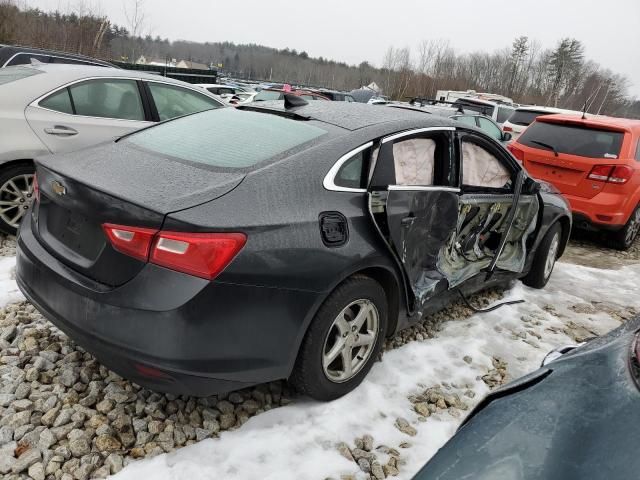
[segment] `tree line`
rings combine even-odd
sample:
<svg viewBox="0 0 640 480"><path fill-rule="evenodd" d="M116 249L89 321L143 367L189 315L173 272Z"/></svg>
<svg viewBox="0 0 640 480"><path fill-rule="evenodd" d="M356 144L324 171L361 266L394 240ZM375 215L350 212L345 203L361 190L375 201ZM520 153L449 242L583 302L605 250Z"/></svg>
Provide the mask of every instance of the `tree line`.
<svg viewBox="0 0 640 480"><path fill-rule="evenodd" d="M524 36L516 38L510 46L494 52L460 53L453 48L448 40L438 39L425 40L414 48L390 46L383 55L381 66L377 67L365 61L356 66L320 57L312 58L307 52L289 48L277 49L255 44L235 44L231 42L200 43L183 40L170 41L145 32L144 0L131 0L125 9L126 25L113 24L106 16L93 14L80 0L72 12L63 13L18 6L14 0L0 0L0 43L20 44L80 53L104 59L135 62L139 56L159 61L185 60L222 67L223 71L235 77L349 90L374 82L382 88L384 94L395 100L418 96L432 98L438 89L461 90L470 89L506 95L521 103L553 106L582 110L585 106L589 112L640 118L640 102L627 95L628 80L587 58L582 43L574 38L561 38L553 48L545 48L537 41Z"/></svg>

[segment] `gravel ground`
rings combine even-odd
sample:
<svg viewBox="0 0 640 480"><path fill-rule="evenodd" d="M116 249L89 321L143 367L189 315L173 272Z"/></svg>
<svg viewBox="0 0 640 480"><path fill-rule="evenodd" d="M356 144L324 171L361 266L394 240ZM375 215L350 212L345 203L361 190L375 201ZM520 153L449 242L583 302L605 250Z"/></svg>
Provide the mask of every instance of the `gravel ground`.
<svg viewBox="0 0 640 480"><path fill-rule="evenodd" d="M242 426L249 418L267 410L291 403L293 396L285 382L275 382L228 394L201 399L149 392L109 371L46 320L27 301L0 308L0 475L7 480L30 478L37 480L81 480L106 477L119 471L130 462L173 450ZM397 475L404 462L402 451L411 447L410 439L417 431L405 418L397 417L394 426L407 435L408 440L395 447L379 443L369 435L345 440L336 447L344 457L355 462L366 477L378 480ZM465 385L442 383L425 387L409 397L413 410L406 415L419 415L419 421L443 415L462 417L476 393ZM590 238L572 241L564 261L602 268L616 268L630 262L640 261L639 244L627 254L604 249ZM473 311L457 303L386 341L385 352L412 341L436 337L444 322L468 318ZM509 381L508 365L499 358L493 358L493 367L481 378L491 389ZM604 311L625 320L633 312L625 312L605 304L576 304L575 311ZM578 341L595 333L567 320L565 333ZM491 290L470 299L478 306L488 305L501 297L501 291ZM0 236L0 255L15 255L15 241ZM357 477L347 475L343 480Z"/></svg>

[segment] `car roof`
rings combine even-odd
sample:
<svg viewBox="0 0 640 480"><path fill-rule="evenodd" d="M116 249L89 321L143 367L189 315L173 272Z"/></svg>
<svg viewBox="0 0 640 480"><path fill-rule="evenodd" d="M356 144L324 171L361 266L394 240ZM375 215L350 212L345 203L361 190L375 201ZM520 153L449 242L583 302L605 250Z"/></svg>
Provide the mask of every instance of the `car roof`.
<svg viewBox="0 0 640 480"><path fill-rule="evenodd" d="M457 127L459 123L443 116L435 115L425 115L425 112L409 108L389 108L354 102L309 102L305 105L289 109L285 109L283 101L262 102L257 106L250 104L243 108L250 109L265 109L284 114L292 114L297 116L333 125L352 131L375 125L386 123L401 123L413 120L421 127Z"/></svg>
<svg viewBox="0 0 640 480"><path fill-rule="evenodd" d="M555 123L564 124L579 125L587 127L614 130L618 131L633 132L640 135L640 120L606 116L600 115L592 115L584 119L571 114L555 114L553 115L547 115L539 117L534 121L538 122Z"/></svg>
<svg viewBox="0 0 640 480"><path fill-rule="evenodd" d="M0 67L13 56L21 53L46 56L59 57L90 62L92 62L98 65L110 67L116 67L108 62L81 54L45 49L41 49L32 47L16 45L10 45L0 44Z"/></svg>

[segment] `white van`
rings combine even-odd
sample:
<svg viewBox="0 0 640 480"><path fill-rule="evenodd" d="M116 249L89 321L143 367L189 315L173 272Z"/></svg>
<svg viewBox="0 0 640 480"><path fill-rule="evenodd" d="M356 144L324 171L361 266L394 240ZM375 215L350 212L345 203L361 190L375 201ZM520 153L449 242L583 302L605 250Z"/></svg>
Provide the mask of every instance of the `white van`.
<svg viewBox="0 0 640 480"><path fill-rule="evenodd" d="M491 101L477 98L459 98L454 103L454 107L459 105L466 110L470 110L482 114L491 118L502 127L504 123L513 113L516 107L512 105L500 102Z"/></svg>

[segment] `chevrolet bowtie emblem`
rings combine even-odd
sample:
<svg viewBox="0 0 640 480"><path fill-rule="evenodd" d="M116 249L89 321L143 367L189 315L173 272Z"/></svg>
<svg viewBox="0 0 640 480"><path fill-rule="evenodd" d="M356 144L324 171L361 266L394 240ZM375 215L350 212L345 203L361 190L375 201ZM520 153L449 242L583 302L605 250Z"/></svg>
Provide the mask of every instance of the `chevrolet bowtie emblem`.
<svg viewBox="0 0 640 480"><path fill-rule="evenodd" d="M60 196L64 196L66 193L66 187L59 182L54 180L51 185L54 193Z"/></svg>

